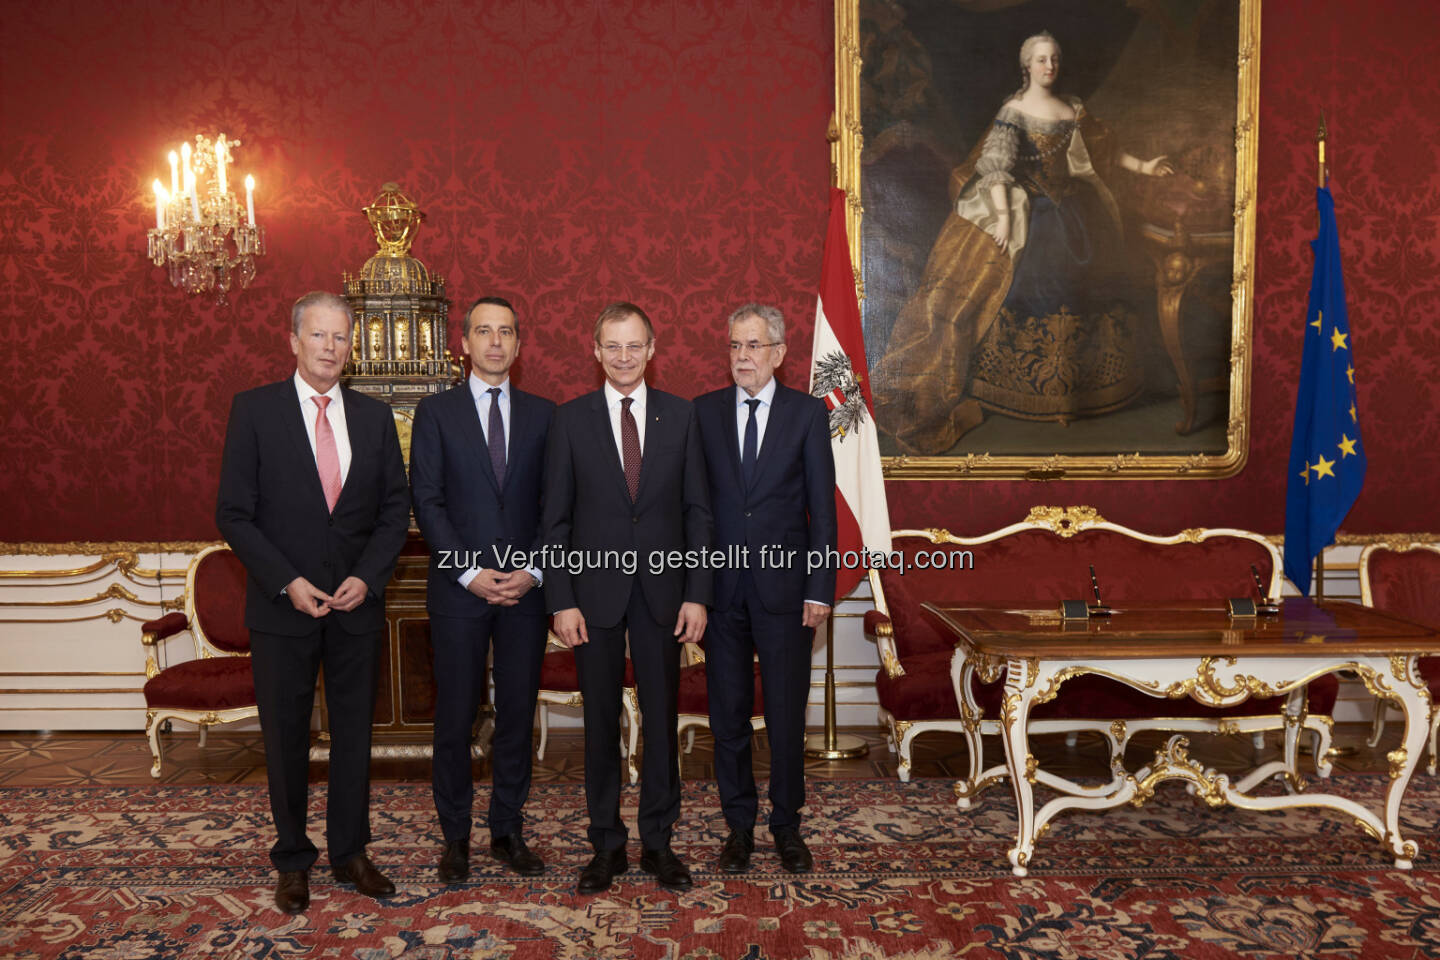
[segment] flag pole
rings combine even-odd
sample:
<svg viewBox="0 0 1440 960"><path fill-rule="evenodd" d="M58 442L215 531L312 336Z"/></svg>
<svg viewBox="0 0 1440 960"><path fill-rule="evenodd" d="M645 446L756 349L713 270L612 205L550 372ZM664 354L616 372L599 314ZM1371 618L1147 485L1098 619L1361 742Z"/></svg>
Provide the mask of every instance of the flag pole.
<svg viewBox="0 0 1440 960"><path fill-rule="evenodd" d="M835 615L833 604L826 620L826 657L824 713L824 733L807 735L805 742L805 756L812 759L835 760L856 758L868 754L868 744L861 738L852 734L840 734L837 729L836 708L836 687L834 663L834 629Z"/></svg>
<svg viewBox="0 0 1440 960"><path fill-rule="evenodd" d="M1323 108L1320 115L1316 136L1318 161L1317 166L1317 188L1324 189L1327 185L1328 174L1326 160L1326 141L1328 137L1328 131ZM1324 571L1325 549L1323 545L1315 557L1315 600L1324 600Z"/></svg>

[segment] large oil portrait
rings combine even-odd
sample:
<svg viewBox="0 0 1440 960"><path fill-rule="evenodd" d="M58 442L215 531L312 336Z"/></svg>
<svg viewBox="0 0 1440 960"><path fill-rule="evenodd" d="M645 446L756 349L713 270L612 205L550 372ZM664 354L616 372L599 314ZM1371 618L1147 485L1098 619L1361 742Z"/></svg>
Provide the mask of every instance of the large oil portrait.
<svg viewBox="0 0 1440 960"><path fill-rule="evenodd" d="M850 235L860 289L868 365L887 476L900 478L1221 477L1239 472L1247 455L1259 0L837 0L837 180L851 197Z"/></svg>

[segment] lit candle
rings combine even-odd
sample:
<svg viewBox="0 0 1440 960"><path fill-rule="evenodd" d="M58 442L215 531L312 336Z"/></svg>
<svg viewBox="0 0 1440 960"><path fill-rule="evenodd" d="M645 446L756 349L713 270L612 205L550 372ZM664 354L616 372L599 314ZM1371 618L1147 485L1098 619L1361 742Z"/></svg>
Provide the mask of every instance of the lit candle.
<svg viewBox="0 0 1440 960"><path fill-rule="evenodd" d="M163 231L165 227L165 208L166 198L165 191L159 179L154 180L153 187L156 200L156 230Z"/></svg>
<svg viewBox="0 0 1440 960"><path fill-rule="evenodd" d="M192 175L192 187L190 195L193 219L198 223L200 220L200 212L197 193L194 188Z"/></svg>
<svg viewBox="0 0 1440 960"><path fill-rule="evenodd" d="M224 138L222 134L215 144L218 192L222 197L227 193L226 165L226 147Z"/></svg>
<svg viewBox="0 0 1440 960"><path fill-rule="evenodd" d="M253 191L255 182L253 176L247 175L245 179L246 195L246 204L248 225L251 229L255 227L255 221L253 203Z"/></svg>
<svg viewBox="0 0 1440 960"><path fill-rule="evenodd" d="M188 143L182 144L181 153L182 166L184 174L184 185L187 193L192 192L192 186L194 178L194 174L191 165L191 149Z"/></svg>
<svg viewBox="0 0 1440 960"><path fill-rule="evenodd" d="M171 176L171 184L170 195L179 195L178 154L172 150L169 154L169 160Z"/></svg>

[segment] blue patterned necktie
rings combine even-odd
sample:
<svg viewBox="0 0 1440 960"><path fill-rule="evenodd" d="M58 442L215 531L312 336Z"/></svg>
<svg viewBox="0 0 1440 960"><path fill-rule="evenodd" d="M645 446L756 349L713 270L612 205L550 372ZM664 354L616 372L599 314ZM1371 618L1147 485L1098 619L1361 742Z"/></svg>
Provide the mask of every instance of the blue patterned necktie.
<svg viewBox="0 0 1440 960"><path fill-rule="evenodd" d="M750 486L753 481L758 449L758 434L757 411L761 401L757 398L751 398L744 401L749 406L749 414L745 430L742 447L742 475L746 488Z"/></svg>
<svg viewBox="0 0 1440 960"><path fill-rule="evenodd" d="M499 387L492 387L487 391L491 397L491 401L488 419L487 443L492 467L498 487L503 488L506 469L506 441L503 420L499 404L501 392Z"/></svg>

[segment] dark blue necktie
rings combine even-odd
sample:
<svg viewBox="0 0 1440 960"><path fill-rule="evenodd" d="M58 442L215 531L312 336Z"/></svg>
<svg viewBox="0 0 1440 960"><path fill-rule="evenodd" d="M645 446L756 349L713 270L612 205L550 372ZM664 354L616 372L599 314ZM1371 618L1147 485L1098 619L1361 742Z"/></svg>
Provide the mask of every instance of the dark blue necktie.
<svg viewBox="0 0 1440 960"><path fill-rule="evenodd" d="M491 401L488 419L487 443L492 467L498 486L503 488L506 468L506 444L503 420L499 404L501 391L499 387L487 390L491 397Z"/></svg>
<svg viewBox="0 0 1440 960"><path fill-rule="evenodd" d="M747 488L752 484L757 457L758 445L758 434L757 411L761 401L757 398L751 398L744 401L749 407L749 414L745 429L742 447L742 477Z"/></svg>

